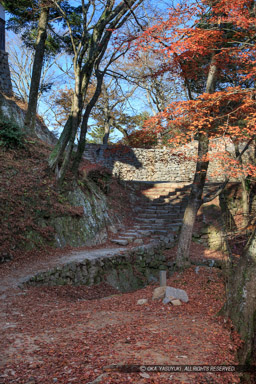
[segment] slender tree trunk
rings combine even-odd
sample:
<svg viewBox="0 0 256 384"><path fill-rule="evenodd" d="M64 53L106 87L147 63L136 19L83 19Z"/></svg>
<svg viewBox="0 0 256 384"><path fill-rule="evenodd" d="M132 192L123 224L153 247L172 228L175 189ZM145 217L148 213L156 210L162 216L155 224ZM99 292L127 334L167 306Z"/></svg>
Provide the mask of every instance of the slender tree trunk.
<svg viewBox="0 0 256 384"><path fill-rule="evenodd" d="M129 138L129 136L126 129L125 129L120 126L121 127L117 127L118 130L124 135L125 143L128 145L130 145Z"/></svg>
<svg viewBox="0 0 256 384"><path fill-rule="evenodd" d="M240 179L242 187L242 202L243 220L243 224L245 228L248 225L249 221L249 193L247 189L246 182L246 178L242 176L241 175Z"/></svg>
<svg viewBox="0 0 256 384"><path fill-rule="evenodd" d="M30 87L28 107L25 117L24 125L28 133L34 134L35 130L35 126L37 107L38 96L40 84L41 76L43 65L45 47L45 43L47 38L47 25L49 12L49 8L42 7L38 24L38 32L36 44L36 48L34 61L33 66L31 82Z"/></svg>
<svg viewBox="0 0 256 384"><path fill-rule="evenodd" d="M249 219L249 192L247 191L246 182L246 177L242 176L239 176L242 188L242 205L243 221L243 225L246 227L248 225ZM239 160L239 163L242 168L243 166L243 162L241 154L240 155L239 144L237 143L235 143L235 152L236 156Z"/></svg>
<svg viewBox="0 0 256 384"><path fill-rule="evenodd" d="M202 203L202 197L208 166L208 159L207 159L209 144L209 139L207 134L203 134L199 134L198 147L198 157L196 169L189 200L184 215L183 222L179 239L176 262L177 268L182 268L188 266L190 263L189 258L189 254L192 237L193 228L196 218L197 213Z"/></svg>
<svg viewBox="0 0 256 384"><path fill-rule="evenodd" d="M193 229L197 213L202 203L202 196L206 178L208 166L208 159L209 141L208 132L198 134L198 152L196 170L190 196L189 201L184 214L183 222L179 239L177 253L176 262L177 268L184 268L190 264L189 255ZM216 80L217 69L214 54L212 57L206 85L206 93L214 92Z"/></svg>

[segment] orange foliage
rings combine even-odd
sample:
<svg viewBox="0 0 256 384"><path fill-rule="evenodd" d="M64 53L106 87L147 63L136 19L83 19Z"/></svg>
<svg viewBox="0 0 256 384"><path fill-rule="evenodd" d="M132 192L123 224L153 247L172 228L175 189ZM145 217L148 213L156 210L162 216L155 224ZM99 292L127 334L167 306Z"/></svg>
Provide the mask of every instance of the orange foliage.
<svg viewBox="0 0 256 384"><path fill-rule="evenodd" d="M155 131L149 130L142 129L132 132L129 136L129 145L134 148L149 148L153 146L157 145L157 136Z"/></svg>
<svg viewBox="0 0 256 384"><path fill-rule="evenodd" d="M256 135L256 91L255 86L256 76L256 39L255 35L256 15L256 7L253 0L219 0L215 1L202 0L188 3L184 2L169 10L168 20L162 20L157 24L145 31L137 41L136 49L146 50L150 49L162 54L163 61L162 70L179 77L190 92L190 100L173 101L163 112L154 117L145 125L144 136L146 141L154 126L154 131L165 133L175 128L175 133L170 135L169 142L173 145L184 144L196 137L197 133L206 133L210 138L227 137L231 138L233 142L247 142ZM216 92L205 93L206 80L211 66L213 57L217 72ZM229 162L232 172L238 167L237 162L225 153L221 153L224 161ZM256 175L256 167L250 163L244 171Z"/></svg>

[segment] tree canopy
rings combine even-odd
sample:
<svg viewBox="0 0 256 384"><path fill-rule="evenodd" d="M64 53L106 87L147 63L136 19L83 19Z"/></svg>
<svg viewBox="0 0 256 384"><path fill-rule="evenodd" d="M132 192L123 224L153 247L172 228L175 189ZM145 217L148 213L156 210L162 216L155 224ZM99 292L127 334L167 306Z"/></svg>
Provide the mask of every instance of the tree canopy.
<svg viewBox="0 0 256 384"><path fill-rule="evenodd" d="M187 90L190 100L175 100L148 122L148 130L153 130L157 132L169 132L173 126L179 131L168 140L176 145L187 143L194 138L198 140L197 165L189 203L185 212L178 250L177 261L179 266L189 263L189 250L193 227L197 211L204 201L203 190L206 179L209 160L209 138L228 137L235 143L240 142L251 143L255 136L255 122L256 112L255 95L255 51L256 47L255 28L255 1L242 0L234 2L227 0L202 0L200 1L182 2L170 8L168 17L144 31L136 42L135 51L152 51L158 54L162 53L162 62L156 74L168 72L180 78ZM224 171L228 178L233 175L255 174L255 164L249 164L246 168L240 161L240 156L233 160L226 151L216 155L223 159L224 168L220 172Z"/></svg>

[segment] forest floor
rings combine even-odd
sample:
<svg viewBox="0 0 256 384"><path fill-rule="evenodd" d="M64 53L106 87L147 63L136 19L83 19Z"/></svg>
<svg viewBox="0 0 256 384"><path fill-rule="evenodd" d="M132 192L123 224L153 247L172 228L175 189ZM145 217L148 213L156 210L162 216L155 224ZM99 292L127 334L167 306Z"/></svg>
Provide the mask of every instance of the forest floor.
<svg viewBox="0 0 256 384"><path fill-rule="evenodd" d="M152 294L156 284L134 292L121 294L105 284L92 287L79 286L43 287L32 287L21 289L15 287L13 276L17 276L23 267L25 259L21 258L1 266L1 275L4 281L9 276L9 286L1 296L0 313L1 345L0 356L0 383L48 384L53 383L67 384L110 383L157 383L162 384L191 383L196 384L205 383L232 384L240 382L239 373L193 372L120 372L109 365L200 365L237 365L236 354L240 341L230 322L217 314L225 302L225 275L220 269L207 267L192 267L181 273L175 273L167 279L168 285L186 290L190 301L179 306L164 305L161 300L152 300ZM193 243L191 253L193 259L207 258L218 259L223 257L222 253L210 251L200 245ZM145 305L136 304L139 299L149 299ZM50 255L41 253L40 258L46 262ZM175 249L166 251L171 259L174 255Z"/></svg>
<svg viewBox="0 0 256 384"><path fill-rule="evenodd" d="M20 279L43 268L53 266L62 258L71 254L75 249L69 248L56 250L48 249L45 242L40 249L23 252L28 241L23 235L26 230L37 230L37 214L48 216L53 212L67 212L72 215L72 207L64 207L54 184L54 177L48 172L47 163L50 147L36 141L27 143L23 150L0 150L0 170L1 174L0 205L1 228L0 235L0 252L9 253L13 260L0 265L0 384L74 384L130 384L156 383L162 384L191 383L234 384L240 381L240 373L148 372L122 372L110 368L110 364L163 365L237 365L236 354L240 341L230 322L218 315L225 301L225 273L219 269L207 267L192 267L181 273L174 273L168 280L168 285L186 290L190 301L179 306L164 305L161 300L152 300L152 294L156 284L134 292L122 294L106 284L101 284L94 287L78 286L40 287L18 288ZM124 219L130 216L127 192L115 181L111 186L110 198L113 206ZM198 261L205 259L223 259L223 254L211 251L198 244L192 243L191 258ZM85 164L85 172L98 175L101 169L91 169ZM116 248L109 241L97 249ZM175 249L165 251L171 260L175 254ZM138 305L137 301L144 298L149 300L145 305ZM50 239L52 234L49 228L42 236ZM86 247L78 251L90 252L94 248Z"/></svg>

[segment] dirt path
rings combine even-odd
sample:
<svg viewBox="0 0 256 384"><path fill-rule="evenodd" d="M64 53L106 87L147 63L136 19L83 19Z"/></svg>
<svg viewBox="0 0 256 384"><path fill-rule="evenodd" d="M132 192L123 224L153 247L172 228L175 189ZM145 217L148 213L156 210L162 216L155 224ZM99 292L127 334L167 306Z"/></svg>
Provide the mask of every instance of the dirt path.
<svg viewBox="0 0 256 384"><path fill-rule="evenodd" d="M128 247L107 246L105 245L100 247L86 247L74 250L67 250L64 252L61 250L51 251L50 254L43 254L43 257L33 258L20 257L12 262L0 265L0 297L3 299L14 290L16 292L17 288L28 279L38 273L55 267L56 266L60 266L70 262L78 262L86 259L90 260L98 258L108 258L126 251Z"/></svg>
<svg viewBox="0 0 256 384"><path fill-rule="evenodd" d="M199 271L192 267L181 274L174 274L168 281L168 285L187 290L189 302L178 307L163 305L161 301L152 301L153 286L131 293L119 294L105 284L94 287L33 287L23 290L10 287L12 279L21 274L17 267L13 274L6 272L5 282L9 281L9 287L2 296L0 317L1 337L0 364L0 384L10 383L43 384L53 383L68 384L90 383L99 378L95 383L139 383L189 383L193 384L208 383L239 383L239 373L154 373L148 372L125 373L103 369L111 364L168 365L203 365L208 364L213 365L234 364L238 338L224 319L216 316L224 301L224 285L220 270L214 268L200 267ZM136 300L147 297L149 303L139 306Z"/></svg>

